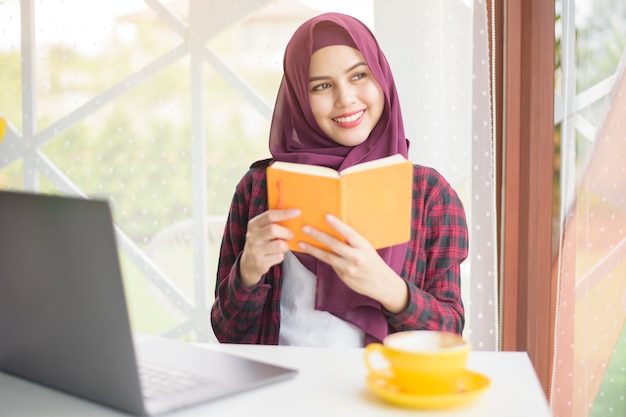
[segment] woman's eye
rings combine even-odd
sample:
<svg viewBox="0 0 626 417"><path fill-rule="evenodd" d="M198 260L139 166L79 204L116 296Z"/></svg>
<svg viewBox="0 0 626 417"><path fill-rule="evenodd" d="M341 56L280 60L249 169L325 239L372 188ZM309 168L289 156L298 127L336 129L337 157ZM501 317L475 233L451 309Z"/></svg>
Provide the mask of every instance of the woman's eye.
<svg viewBox="0 0 626 417"><path fill-rule="evenodd" d="M327 83L324 83L314 86L312 90L315 91L320 91L325 89L330 88L330 84Z"/></svg>
<svg viewBox="0 0 626 417"><path fill-rule="evenodd" d="M365 77L367 75L364 73L356 73L352 78L353 81L359 80Z"/></svg>

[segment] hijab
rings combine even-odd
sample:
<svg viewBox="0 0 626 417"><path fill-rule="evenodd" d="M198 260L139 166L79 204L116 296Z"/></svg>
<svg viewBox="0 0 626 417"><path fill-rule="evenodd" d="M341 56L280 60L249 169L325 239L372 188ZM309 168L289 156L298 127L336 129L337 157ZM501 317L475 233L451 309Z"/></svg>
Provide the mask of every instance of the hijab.
<svg viewBox="0 0 626 417"><path fill-rule="evenodd" d="M405 136L398 96L390 67L372 32L360 21L350 16L337 13L326 13L306 21L297 29L286 47L283 64L284 73L278 92L270 130L269 145L273 160L319 165L341 170L356 164L400 153L408 158L408 141ZM356 49L362 54L372 73L384 93L385 102L382 116L366 140L360 144L352 147L341 145L330 139L317 124L309 104L309 68L312 54L319 49L332 45L344 45ZM374 300L353 291L341 280L329 265L303 253L297 252L296 256L317 278L316 284L315 309L328 312L362 329L366 333L365 342L380 341L387 335L388 325L382 306ZM402 269L407 243L377 250L379 254L398 275ZM390 201L381 204L394 204Z"/></svg>

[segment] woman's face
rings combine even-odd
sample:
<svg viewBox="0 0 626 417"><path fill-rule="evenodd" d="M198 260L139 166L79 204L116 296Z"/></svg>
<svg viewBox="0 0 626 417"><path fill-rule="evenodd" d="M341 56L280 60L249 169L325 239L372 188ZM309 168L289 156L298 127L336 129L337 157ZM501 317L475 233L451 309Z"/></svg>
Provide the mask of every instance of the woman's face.
<svg viewBox="0 0 626 417"><path fill-rule="evenodd" d="M361 53L353 48L341 45L323 47L312 55L310 65L309 102L315 119L320 127L334 142L346 146L355 146L365 141L380 118L384 107L384 93L372 74Z"/></svg>

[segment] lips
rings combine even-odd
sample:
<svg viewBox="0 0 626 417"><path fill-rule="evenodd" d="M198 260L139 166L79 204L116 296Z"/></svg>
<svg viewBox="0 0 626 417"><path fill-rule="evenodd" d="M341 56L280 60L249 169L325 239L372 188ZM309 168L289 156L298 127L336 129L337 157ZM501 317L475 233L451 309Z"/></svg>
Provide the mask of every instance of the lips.
<svg viewBox="0 0 626 417"><path fill-rule="evenodd" d="M355 112L347 114L342 115L338 117L332 119L335 123L342 127L347 128L353 127L357 125L361 122L364 112L364 110L360 110Z"/></svg>

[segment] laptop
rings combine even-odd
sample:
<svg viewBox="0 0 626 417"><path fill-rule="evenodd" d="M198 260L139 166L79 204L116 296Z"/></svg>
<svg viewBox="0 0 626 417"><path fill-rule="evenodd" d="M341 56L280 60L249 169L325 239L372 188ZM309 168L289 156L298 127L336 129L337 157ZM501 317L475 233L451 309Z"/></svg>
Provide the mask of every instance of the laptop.
<svg viewBox="0 0 626 417"><path fill-rule="evenodd" d="M8 191L0 191L0 370L43 385L135 415L156 415L290 378L297 374L295 370L156 336L133 333L130 326L110 208L107 201ZM160 385L150 385L153 375Z"/></svg>

